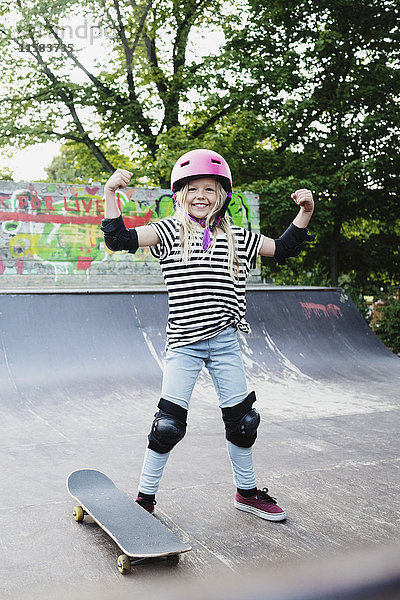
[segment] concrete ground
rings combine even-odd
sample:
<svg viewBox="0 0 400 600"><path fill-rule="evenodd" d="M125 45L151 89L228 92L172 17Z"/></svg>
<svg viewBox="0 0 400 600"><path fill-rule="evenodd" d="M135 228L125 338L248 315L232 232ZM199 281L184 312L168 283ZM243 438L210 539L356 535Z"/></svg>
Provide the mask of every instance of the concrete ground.
<svg viewBox="0 0 400 600"><path fill-rule="evenodd" d="M399 406L400 361L367 332L349 300L341 300L340 290L288 290L281 292L254 292L249 299L249 316L254 336L241 339L250 388L255 390L262 421L253 454L259 487L267 487L289 514L286 522L266 522L233 508L234 487L216 395L207 372L200 376L193 395L186 438L172 452L157 498L157 514L191 549L175 568L161 564L136 566L128 577L120 575L116 568L117 546L89 517L79 525L71 517L74 504L64 485L69 472L82 467L94 467L108 474L120 488L135 499L146 438L160 393L166 298L163 294L36 294L0 295L0 436L1 458L0 501L0 594L3 599L31 598L136 597L163 598L193 595L207 583L221 598L229 588L231 597L242 597L260 575L283 587L293 571L311 564L304 572L310 578L342 560L337 574L357 571L357 557L369 551L392 557L400 541ZM260 582L263 598L273 597ZM332 305L338 306L343 316L334 316Z"/></svg>

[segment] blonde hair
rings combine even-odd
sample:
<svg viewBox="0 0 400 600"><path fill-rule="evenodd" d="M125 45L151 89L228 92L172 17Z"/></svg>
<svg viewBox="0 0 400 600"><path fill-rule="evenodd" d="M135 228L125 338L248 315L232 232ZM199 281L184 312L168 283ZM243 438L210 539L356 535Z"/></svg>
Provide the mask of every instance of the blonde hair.
<svg viewBox="0 0 400 600"><path fill-rule="evenodd" d="M206 218L206 226L209 226L212 243L210 247L205 253L211 256L216 243L217 233L218 228L222 229L227 236L228 250L228 266L230 274L233 280L237 278L240 270L240 262L237 254L235 240L231 227L229 217L226 213L218 225L212 231L210 228L224 204L227 197L227 193L220 182L216 179L216 193L217 199L215 205ZM188 261L198 240L199 226L190 218L188 209L187 198L189 184L187 183L180 190L176 192L176 205L175 216L180 223L181 260L186 264Z"/></svg>

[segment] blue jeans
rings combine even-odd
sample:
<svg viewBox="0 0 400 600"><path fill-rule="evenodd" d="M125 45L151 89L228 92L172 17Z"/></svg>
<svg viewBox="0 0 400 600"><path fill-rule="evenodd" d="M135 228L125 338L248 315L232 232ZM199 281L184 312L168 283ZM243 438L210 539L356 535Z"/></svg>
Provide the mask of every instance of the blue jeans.
<svg viewBox="0 0 400 600"><path fill-rule="evenodd" d="M164 368L162 391L162 397L188 410L193 389L204 363L212 378L218 397L220 409L231 407L243 401L248 396L245 372L235 327L229 326L213 338L187 345L167 351ZM238 487L245 489L253 489L256 484L252 454L252 448L241 448L228 441L227 447L232 466L234 483ZM151 449L147 448L140 478L139 489L142 493L153 494L157 492L162 475L170 453L160 454Z"/></svg>
<svg viewBox="0 0 400 600"><path fill-rule="evenodd" d="M231 407L243 401L248 394L245 372L236 331L234 327L229 326L214 337L167 351L165 360L162 390L162 397L188 410L193 388L204 363L211 376L217 393L220 409Z"/></svg>

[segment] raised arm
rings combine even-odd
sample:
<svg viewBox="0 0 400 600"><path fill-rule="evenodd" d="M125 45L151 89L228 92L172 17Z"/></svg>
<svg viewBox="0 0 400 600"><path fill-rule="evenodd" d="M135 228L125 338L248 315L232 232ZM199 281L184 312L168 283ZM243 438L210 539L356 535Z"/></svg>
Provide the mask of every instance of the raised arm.
<svg viewBox="0 0 400 600"><path fill-rule="evenodd" d="M126 250L131 253L135 253L139 247L144 247L159 244L160 240L154 229L149 225L128 229L125 225L116 200L116 191L127 187L133 174L127 170L121 169L117 169L111 176L106 183L104 189L105 210L101 228L104 234L104 240L108 249L112 251L119 251Z"/></svg>
<svg viewBox="0 0 400 600"><path fill-rule="evenodd" d="M265 236L259 252L260 256L276 257L278 264L285 264L287 258L297 256L300 252L302 243L307 240L315 239L308 235L306 230L314 210L314 202L312 192L307 189L300 189L293 193L292 197L295 202L300 208L299 212L287 230L277 239L273 239Z"/></svg>

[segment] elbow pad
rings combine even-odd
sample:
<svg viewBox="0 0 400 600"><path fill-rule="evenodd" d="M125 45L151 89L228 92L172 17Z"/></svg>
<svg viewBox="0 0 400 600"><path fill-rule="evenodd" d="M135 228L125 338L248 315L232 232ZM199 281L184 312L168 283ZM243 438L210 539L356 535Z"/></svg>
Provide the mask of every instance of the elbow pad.
<svg viewBox="0 0 400 600"><path fill-rule="evenodd" d="M299 228L292 223L289 227L279 238L274 240L276 248L274 256L279 264L282 265L286 264L286 259L292 257L297 257L300 253L302 244L306 241L314 241L316 236L316 235L307 235L307 228Z"/></svg>
<svg viewBox="0 0 400 600"><path fill-rule="evenodd" d="M105 243L108 249L114 252L119 251L126 250L130 253L135 253L139 246L138 237L136 229L128 229L125 225L121 214L119 217L112 219L103 219L101 229L103 231Z"/></svg>

